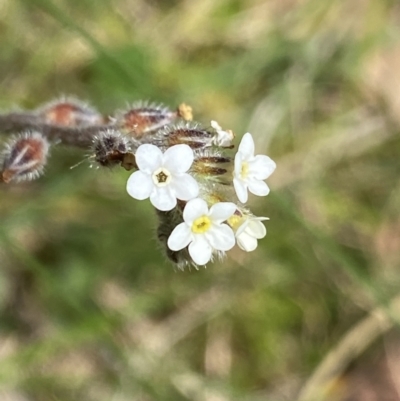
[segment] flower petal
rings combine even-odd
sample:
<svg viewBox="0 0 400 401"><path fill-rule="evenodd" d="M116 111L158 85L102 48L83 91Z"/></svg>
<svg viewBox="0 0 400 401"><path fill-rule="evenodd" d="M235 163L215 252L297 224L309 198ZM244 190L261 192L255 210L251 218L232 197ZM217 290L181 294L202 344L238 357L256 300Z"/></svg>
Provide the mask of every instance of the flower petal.
<svg viewBox="0 0 400 401"><path fill-rule="evenodd" d="M197 181L193 177L188 174L181 174L183 175L173 176L172 180L170 184L171 187L174 191L177 198L181 200L187 201L197 197L199 193L199 187Z"/></svg>
<svg viewBox="0 0 400 401"><path fill-rule="evenodd" d="M136 171L130 176L127 182L127 187L126 187L128 194L132 197L136 199L141 200L145 199L149 197L152 191L153 187L153 183L150 176L146 174L141 171Z"/></svg>
<svg viewBox="0 0 400 401"><path fill-rule="evenodd" d="M233 182L236 194L241 203L246 203L248 199L247 186L247 184L237 178L234 178Z"/></svg>
<svg viewBox="0 0 400 401"><path fill-rule="evenodd" d="M206 238L212 247L217 250L226 251L231 249L235 244L235 237L232 229L226 224L219 225L214 225L204 234Z"/></svg>
<svg viewBox="0 0 400 401"><path fill-rule="evenodd" d="M258 243L257 239L245 232L244 232L239 235L237 235L237 243L240 248L245 251L249 252L253 251L257 248L258 244Z"/></svg>
<svg viewBox="0 0 400 401"><path fill-rule="evenodd" d="M267 232L265 225L258 220L250 220L245 230L245 232L254 237L255 238L260 239L265 237Z"/></svg>
<svg viewBox="0 0 400 401"><path fill-rule="evenodd" d="M248 159L254 156L254 141L252 136L250 133L246 133L243 137L239 145L238 152L242 153L243 158L247 160Z"/></svg>
<svg viewBox="0 0 400 401"><path fill-rule="evenodd" d="M185 223L181 223L177 226L176 226L170 235L167 244L169 249L173 251L178 251L188 246L192 239L192 234L190 228Z"/></svg>
<svg viewBox="0 0 400 401"><path fill-rule="evenodd" d="M272 159L267 156L263 155L257 155L249 164L249 174L256 179L263 180L269 177L274 171L276 167L276 163Z"/></svg>
<svg viewBox="0 0 400 401"><path fill-rule="evenodd" d="M150 196L150 200L154 207L155 207L159 210L163 211L167 211L171 210L176 206L177 202L176 198L169 187L167 186L165 187L154 187L154 190Z"/></svg>
<svg viewBox="0 0 400 401"><path fill-rule="evenodd" d="M203 235L197 235L194 240L189 246L189 253L194 262L199 265L204 265L210 261L212 254L212 248Z"/></svg>
<svg viewBox="0 0 400 401"><path fill-rule="evenodd" d="M186 224L190 225L191 226L194 220L199 217L208 214L208 208L207 204L203 199L197 198L192 200L191 200L187 203L183 212L183 218Z"/></svg>
<svg viewBox="0 0 400 401"><path fill-rule="evenodd" d="M231 217L235 212L237 208L235 204L231 202L221 202L214 204L210 209L209 216L211 217L212 221L218 224L219 224Z"/></svg>
<svg viewBox="0 0 400 401"><path fill-rule="evenodd" d="M246 229L250 221L250 218L248 218L236 229L235 234L236 237L240 236Z"/></svg>
<svg viewBox="0 0 400 401"><path fill-rule="evenodd" d="M136 152L135 156L136 162L140 170L146 173L150 174L159 168L162 164L162 152L157 146L150 144L144 144L139 146Z"/></svg>
<svg viewBox="0 0 400 401"><path fill-rule="evenodd" d="M234 139L234 135L232 131L226 131L222 129L222 128L216 121L212 120L211 122L211 126L216 132L212 141L213 144L217 146L224 147L231 147L232 141Z"/></svg>
<svg viewBox="0 0 400 401"><path fill-rule="evenodd" d="M270 190L268 186L264 181L256 180L252 180L248 182L248 187L249 191L258 196L265 196L269 194Z"/></svg>
<svg viewBox="0 0 400 401"><path fill-rule="evenodd" d="M241 153L239 152L237 152L235 156L234 163L234 173L235 177L240 178L241 176L242 166L243 158Z"/></svg>
<svg viewBox="0 0 400 401"><path fill-rule="evenodd" d="M233 132L219 130L213 139L213 144L217 146L223 147L227 147L227 148L232 146L232 141L234 138Z"/></svg>
<svg viewBox="0 0 400 401"><path fill-rule="evenodd" d="M194 159L194 154L192 149L188 145L184 144L179 144L171 147L166 150L163 156L163 166L173 173L184 173L188 171L192 164Z"/></svg>
<svg viewBox="0 0 400 401"><path fill-rule="evenodd" d="M213 120L211 120L211 127L215 129L217 131L222 130L222 128L218 123L217 121Z"/></svg>

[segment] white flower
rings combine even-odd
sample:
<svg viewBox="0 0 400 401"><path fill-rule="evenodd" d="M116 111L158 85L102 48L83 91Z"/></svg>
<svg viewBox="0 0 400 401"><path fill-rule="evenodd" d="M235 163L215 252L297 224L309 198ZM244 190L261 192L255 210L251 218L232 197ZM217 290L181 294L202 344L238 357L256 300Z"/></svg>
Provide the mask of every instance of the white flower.
<svg viewBox="0 0 400 401"><path fill-rule="evenodd" d="M142 144L137 150L135 155L136 161L139 171L134 172L127 181L127 191L129 195L136 199L142 200L150 197L150 200L154 207L162 211L168 211L173 209L177 203L177 199L186 201L194 198L198 195L199 189L198 185L195 179L186 173L192 165L194 158L193 150L188 145L182 144L176 145L168 148L164 154L158 147L150 144Z"/></svg>
<svg viewBox="0 0 400 401"><path fill-rule="evenodd" d="M272 174L276 167L275 162L267 156L263 155L254 156L254 142L251 133L246 133L243 137L239 146L238 151L235 157L234 168L234 177L233 181L235 190L239 200L243 203L247 202L248 196L247 189L254 194L260 196L268 195L270 189L264 181L267 178Z"/></svg>
<svg viewBox="0 0 400 401"><path fill-rule="evenodd" d="M225 131L222 128L216 121L211 121L211 127L215 129L216 131L216 135L213 140L212 143L215 145L222 147L231 147L234 136L233 132L229 130Z"/></svg>
<svg viewBox="0 0 400 401"><path fill-rule="evenodd" d="M269 219L265 217L245 216L245 221L240 225L235 234L237 241L238 246L243 250L247 252L253 251L257 248L258 244L257 240L265 237L267 232L265 227L262 221Z"/></svg>
<svg viewBox="0 0 400 401"><path fill-rule="evenodd" d="M169 248L173 251L178 251L185 248L189 245L189 253L194 262L199 265L204 265L211 260L213 250L226 251L232 248L235 243L235 239L233 231L228 225L222 223L232 216L236 209L236 205L229 202L220 202L213 205L209 210L207 204L203 199L198 198L192 200L187 203L183 212L183 216L184 222L175 227L170 236L167 243Z"/></svg>

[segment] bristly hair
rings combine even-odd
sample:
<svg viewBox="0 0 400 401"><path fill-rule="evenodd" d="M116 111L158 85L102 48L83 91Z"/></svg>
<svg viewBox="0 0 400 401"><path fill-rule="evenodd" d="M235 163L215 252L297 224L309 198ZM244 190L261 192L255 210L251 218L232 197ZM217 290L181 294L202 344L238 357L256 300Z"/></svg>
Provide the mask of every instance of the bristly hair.
<svg viewBox="0 0 400 401"><path fill-rule="evenodd" d="M127 106L126 109L117 111L112 118L113 123L122 131L137 139L144 137L173 122L177 117L177 111L171 111L169 108L162 104L145 101L139 101Z"/></svg>
<svg viewBox="0 0 400 401"><path fill-rule="evenodd" d="M46 138L40 133L36 131L29 131L13 137L7 142L0 156L1 164L1 181L7 183L13 181L19 182L26 180L33 180L42 174L46 163L50 146Z"/></svg>
<svg viewBox="0 0 400 401"><path fill-rule="evenodd" d="M112 167L123 162L125 155L138 147L137 141L123 134L119 131L114 129L106 129L108 130L101 131L93 137L93 143L89 157L93 158L98 163L102 166Z"/></svg>
<svg viewBox="0 0 400 401"><path fill-rule="evenodd" d="M151 140L152 143L163 148L167 148L179 144L186 144L192 148L193 150L200 149L212 146L214 134L203 128L201 124L193 121L179 121L178 123L166 126L159 130L157 132Z"/></svg>
<svg viewBox="0 0 400 401"><path fill-rule="evenodd" d="M46 123L64 126L77 126L100 125L104 123L105 121L102 115L94 108L87 103L71 96L67 96L63 95L58 98L47 103L34 110L34 113L38 116L44 119Z"/></svg>

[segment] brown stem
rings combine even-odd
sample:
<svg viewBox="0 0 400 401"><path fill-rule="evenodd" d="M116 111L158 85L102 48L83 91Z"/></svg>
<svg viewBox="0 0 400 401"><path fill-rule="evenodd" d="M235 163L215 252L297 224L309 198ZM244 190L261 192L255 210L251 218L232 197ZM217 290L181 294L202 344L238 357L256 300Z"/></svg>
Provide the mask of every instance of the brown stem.
<svg viewBox="0 0 400 401"><path fill-rule="evenodd" d="M14 113L0 114L0 133L12 133L30 130L35 130L40 132L50 140L54 141L58 141L62 144L82 148L88 148L92 143L93 136L102 130L113 127L109 124L80 127L69 127L44 123L42 119L35 114L23 112L12 112Z"/></svg>
<svg viewBox="0 0 400 401"><path fill-rule="evenodd" d="M378 307L372 310L367 317L358 322L348 331L334 348L328 353L302 388L298 397L297 401L319 401L327 399L327 394L331 385L337 381L341 375L353 360L362 353L381 335L385 333L392 328L397 321L400 310L400 295L397 295L391 300L386 308Z"/></svg>

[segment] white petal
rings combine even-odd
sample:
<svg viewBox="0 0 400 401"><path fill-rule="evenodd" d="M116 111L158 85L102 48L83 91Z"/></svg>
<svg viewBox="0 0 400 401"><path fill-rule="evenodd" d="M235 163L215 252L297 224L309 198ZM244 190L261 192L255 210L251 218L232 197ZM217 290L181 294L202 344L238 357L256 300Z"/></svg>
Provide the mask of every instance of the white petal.
<svg viewBox="0 0 400 401"><path fill-rule="evenodd" d="M154 190L150 196L150 200L154 207L162 211L167 211L171 210L176 206L177 202L176 198L172 192L170 186L164 187L154 187Z"/></svg>
<svg viewBox="0 0 400 401"><path fill-rule="evenodd" d="M245 230L245 232L254 237L258 239L264 238L266 235L266 228L263 223L260 222L262 221L254 220L250 220Z"/></svg>
<svg viewBox="0 0 400 401"><path fill-rule="evenodd" d="M240 143L238 150L242 155L244 159L247 159L254 156L254 142L251 134L250 133L246 133L243 137Z"/></svg>
<svg viewBox="0 0 400 401"><path fill-rule="evenodd" d="M241 153L239 152L237 152L235 156L234 163L234 173L235 177L240 178L241 176L242 166L243 158Z"/></svg>
<svg viewBox="0 0 400 401"><path fill-rule="evenodd" d="M166 150L163 156L163 166L167 169L173 173L184 173L189 170L193 162L194 158L193 150L189 146L185 144L179 144L171 147Z"/></svg>
<svg viewBox="0 0 400 401"><path fill-rule="evenodd" d="M237 236L237 242L239 247L243 250L249 252L254 251L257 247L258 243L257 239L245 232L243 232L243 233Z"/></svg>
<svg viewBox="0 0 400 401"><path fill-rule="evenodd" d="M235 234L236 237L240 236L246 229L250 221L250 218L248 218L236 229Z"/></svg>
<svg viewBox="0 0 400 401"><path fill-rule="evenodd" d="M185 222L186 223L191 226L194 220L201 216L209 214L208 213L208 208L207 204L203 199L197 198L192 200L191 200L187 203L183 212L183 218Z"/></svg>
<svg viewBox="0 0 400 401"><path fill-rule="evenodd" d="M270 176L274 171L276 167L276 163L272 159L267 156L263 155L257 155L249 164L249 174L256 179L260 180L264 180Z"/></svg>
<svg viewBox="0 0 400 401"><path fill-rule="evenodd" d="M151 177L147 174L146 174L141 171L136 171L130 176L127 182L127 187L126 187L128 194L132 197L136 199L141 200L145 199L149 197L152 191L153 187L153 183Z"/></svg>
<svg viewBox="0 0 400 401"><path fill-rule="evenodd" d="M212 247L217 250L226 251L232 249L235 244L235 237L232 229L226 224L219 225L213 225L205 234L205 236Z"/></svg>
<svg viewBox="0 0 400 401"><path fill-rule="evenodd" d="M181 223L177 226L176 226L170 235L167 244L169 249L173 251L177 251L182 249L189 245L189 244L192 239L192 234L190 228L185 223Z"/></svg>
<svg viewBox="0 0 400 401"><path fill-rule="evenodd" d="M211 127L215 129L217 131L222 130L222 128L215 120L211 120Z"/></svg>
<svg viewBox="0 0 400 401"><path fill-rule="evenodd" d="M203 235L197 235L194 240L189 246L189 253L194 262L199 265L204 265L210 261L212 253L212 248L206 240Z"/></svg>
<svg viewBox="0 0 400 401"><path fill-rule="evenodd" d="M171 188L174 190L175 194L178 199L186 201L197 197L199 193L199 187L197 181L193 177L188 174L183 174L178 176L173 176L172 180L170 184Z"/></svg>
<svg viewBox="0 0 400 401"><path fill-rule="evenodd" d="M250 180L248 183L248 187L249 191L258 196L265 196L269 194L270 190L268 186L264 181L256 180Z"/></svg>
<svg viewBox="0 0 400 401"><path fill-rule="evenodd" d="M150 174L156 170L161 167L162 159L162 152L159 148L154 145L150 144L144 144L139 146L135 154L136 162L140 170Z"/></svg>
<svg viewBox="0 0 400 401"><path fill-rule="evenodd" d="M246 203L248 199L247 186L247 184L243 182L243 181L236 178L234 178L233 183L234 183L234 187L238 198L242 203Z"/></svg>
<svg viewBox="0 0 400 401"><path fill-rule="evenodd" d="M221 130L220 132L219 130L213 140L213 143L218 146L223 147L229 147L232 145L232 141L234 138L232 132L224 131Z"/></svg>
<svg viewBox="0 0 400 401"><path fill-rule="evenodd" d="M231 217L235 212L237 208L235 204L231 202L220 202L215 204L210 208L209 217L210 215L212 221L218 224L219 224Z"/></svg>
<svg viewBox="0 0 400 401"><path fill-rule="evenodd" d="M234 135L232 131L226 131L222 129L222 128L216 121L212 120L211 122L211 126L216 132L212 141L213 144L217 146L224 147L231 147L232 142L234 138Z"/></svg>

